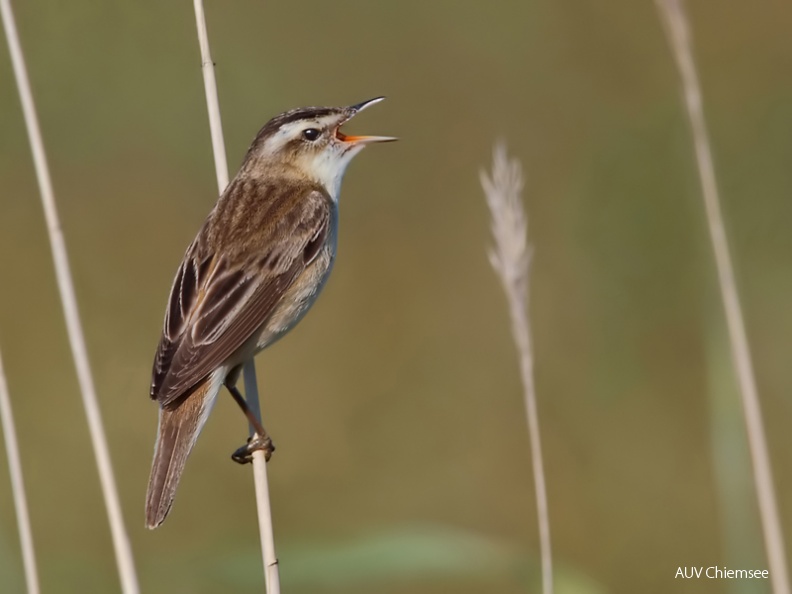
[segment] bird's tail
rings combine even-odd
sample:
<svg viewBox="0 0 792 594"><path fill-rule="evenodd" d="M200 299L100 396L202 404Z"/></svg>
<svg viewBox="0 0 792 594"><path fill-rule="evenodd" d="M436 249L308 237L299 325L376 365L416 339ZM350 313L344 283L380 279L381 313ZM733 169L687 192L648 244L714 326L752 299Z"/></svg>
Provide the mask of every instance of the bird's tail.
<svg viewBox="0 0 792 594"><path fill-rule="evenodd" d="M158 432L153 463L149 481L146 502L146 524L149 529L157 528L166 518L171 508L186 461L209 414L220 387L211 374L195 391L173 408L164 407L160 409Z"/></svg>

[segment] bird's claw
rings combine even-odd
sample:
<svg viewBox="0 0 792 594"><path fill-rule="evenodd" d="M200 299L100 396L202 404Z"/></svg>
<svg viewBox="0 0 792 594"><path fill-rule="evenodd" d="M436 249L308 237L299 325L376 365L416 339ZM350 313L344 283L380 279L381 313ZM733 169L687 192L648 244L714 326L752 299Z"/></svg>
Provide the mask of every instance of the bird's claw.
<svg viewBox="0 0 792 594"><path fill-rule="evenodd" d="M260 450L265 453L265 460L268 462L276 448L269 436L261 436L257 434L248 438L246 445L239 447L231 456L232 460L240 464L246 464L252 462L253 458L253 452Z"/></svg>

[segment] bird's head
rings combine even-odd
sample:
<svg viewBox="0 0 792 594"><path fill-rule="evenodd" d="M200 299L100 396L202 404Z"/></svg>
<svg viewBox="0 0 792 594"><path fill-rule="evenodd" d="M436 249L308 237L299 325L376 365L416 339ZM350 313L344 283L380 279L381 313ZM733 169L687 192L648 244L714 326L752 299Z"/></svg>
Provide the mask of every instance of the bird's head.
<svg viewBox="0 0 792 594"><path fill-rule="evenodd" d="M295 172L321 184L330 194L333 199L337 200L341 180L346 168L354 156L370 143L394 141L395 137L373 136L353 136L342 133L340 129L343 124L368 107L383 100L383 96L346 107L310 107L294 109L274 117L261 129L249 151L246 163L255 168L263 166L269 169Z"/></svg>

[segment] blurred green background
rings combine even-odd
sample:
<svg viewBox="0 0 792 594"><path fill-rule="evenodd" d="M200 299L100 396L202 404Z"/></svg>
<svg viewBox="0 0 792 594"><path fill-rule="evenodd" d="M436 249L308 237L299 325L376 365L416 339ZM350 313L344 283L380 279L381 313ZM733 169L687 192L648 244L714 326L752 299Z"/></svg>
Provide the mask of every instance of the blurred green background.
<svg viewBox="0 0 792 594"><path fill-rule="evenodd" d="M486 3L455 0L380 2L353 0L286 2L208 2L207 13L231 170L235 170L259 126L280 111L303 105L345 105L384 93L390 99L354 121L349 132L399 135L401 143L369 149L350 167L343 189L339 255L333 277L305 323L257 360L266 422L279 448L269 470L284 593L519 593L539 591L537 525L520 384L504 297L486 258L489 222L477 172L490 163L492 142L502 137L526 169L525 200L535 252L530 302L558 594L769 592L768 583L673 580L678 566L765 567L739 409L678 77L652 2L539 1ZM144 592L202 593L263 591L251 472L230 462L229 455L244 440L246 423L230 398L221 399L188 464L172 516L156 533L143 528L143 502L156 428L156 406L147 399L150 370L173 273L217 195L191 3L29 0L15 7L48 152L106 427ZM788 365L792 330L792 77L792 5L776 1L714 5L699 0L689 5L719 179L757 373L785 532L792 541L792 366ZM109 532L68 345L26 136L4 39L0 51L0 337L17 421L44 592L118 592ZM24 585L5 458L0 465L0 570L4 592L23 592Z"/></svg>

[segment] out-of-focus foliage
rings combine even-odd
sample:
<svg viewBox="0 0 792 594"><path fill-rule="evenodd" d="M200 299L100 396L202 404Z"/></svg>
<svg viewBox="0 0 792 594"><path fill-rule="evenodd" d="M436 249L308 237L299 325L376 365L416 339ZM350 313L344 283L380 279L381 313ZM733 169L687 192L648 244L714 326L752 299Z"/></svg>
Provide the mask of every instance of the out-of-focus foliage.
<svg viewBox="0 0 792 594"><path fill-rule="evenodd" d="M369 148L351 167L343 186L339 260L324 294L302 325L258 360L266 420L279 448L269 470L285 592L413 593L537 591L538 538L520 385L503 296L486 258L489 222L477 174L489 162L493 140L504 138L527 172L525 196L534 251L531 310L558 593L725 592L724 582L673 580L678 565L763 566L740 423L729 419L733 383L678 77L652 2L307 1L279 2L209 2L207 12L231 169L236 168L258 127L274 114L298 105L347 104L385 93L389 99L350 124L351 132L398 135L400 143ZM245 439L246 423L230 399L220 401L190 461L171 518L154 534L143 528L143 500L155 434L156 408L147 398L151 362L174 269L216 197L193 13L189 3L31 0L14 3L45 137L100 397L143 589L170 593L260 592L258 538L249 469L232 464L228 455ZM792 266L792 78L792 7L782 2L691 4L690 11L715 157L759 382L786 533L792 539L792 444L788 428L792 405ZM63 325L37 191L5 42L0 51L0 336L20 434L43 592L110 592L118 589L110 538ZM23 584L5 464L0 465L0 562L4 586ZM765 585L739 583L737 592L765 592Z"/></svg>

